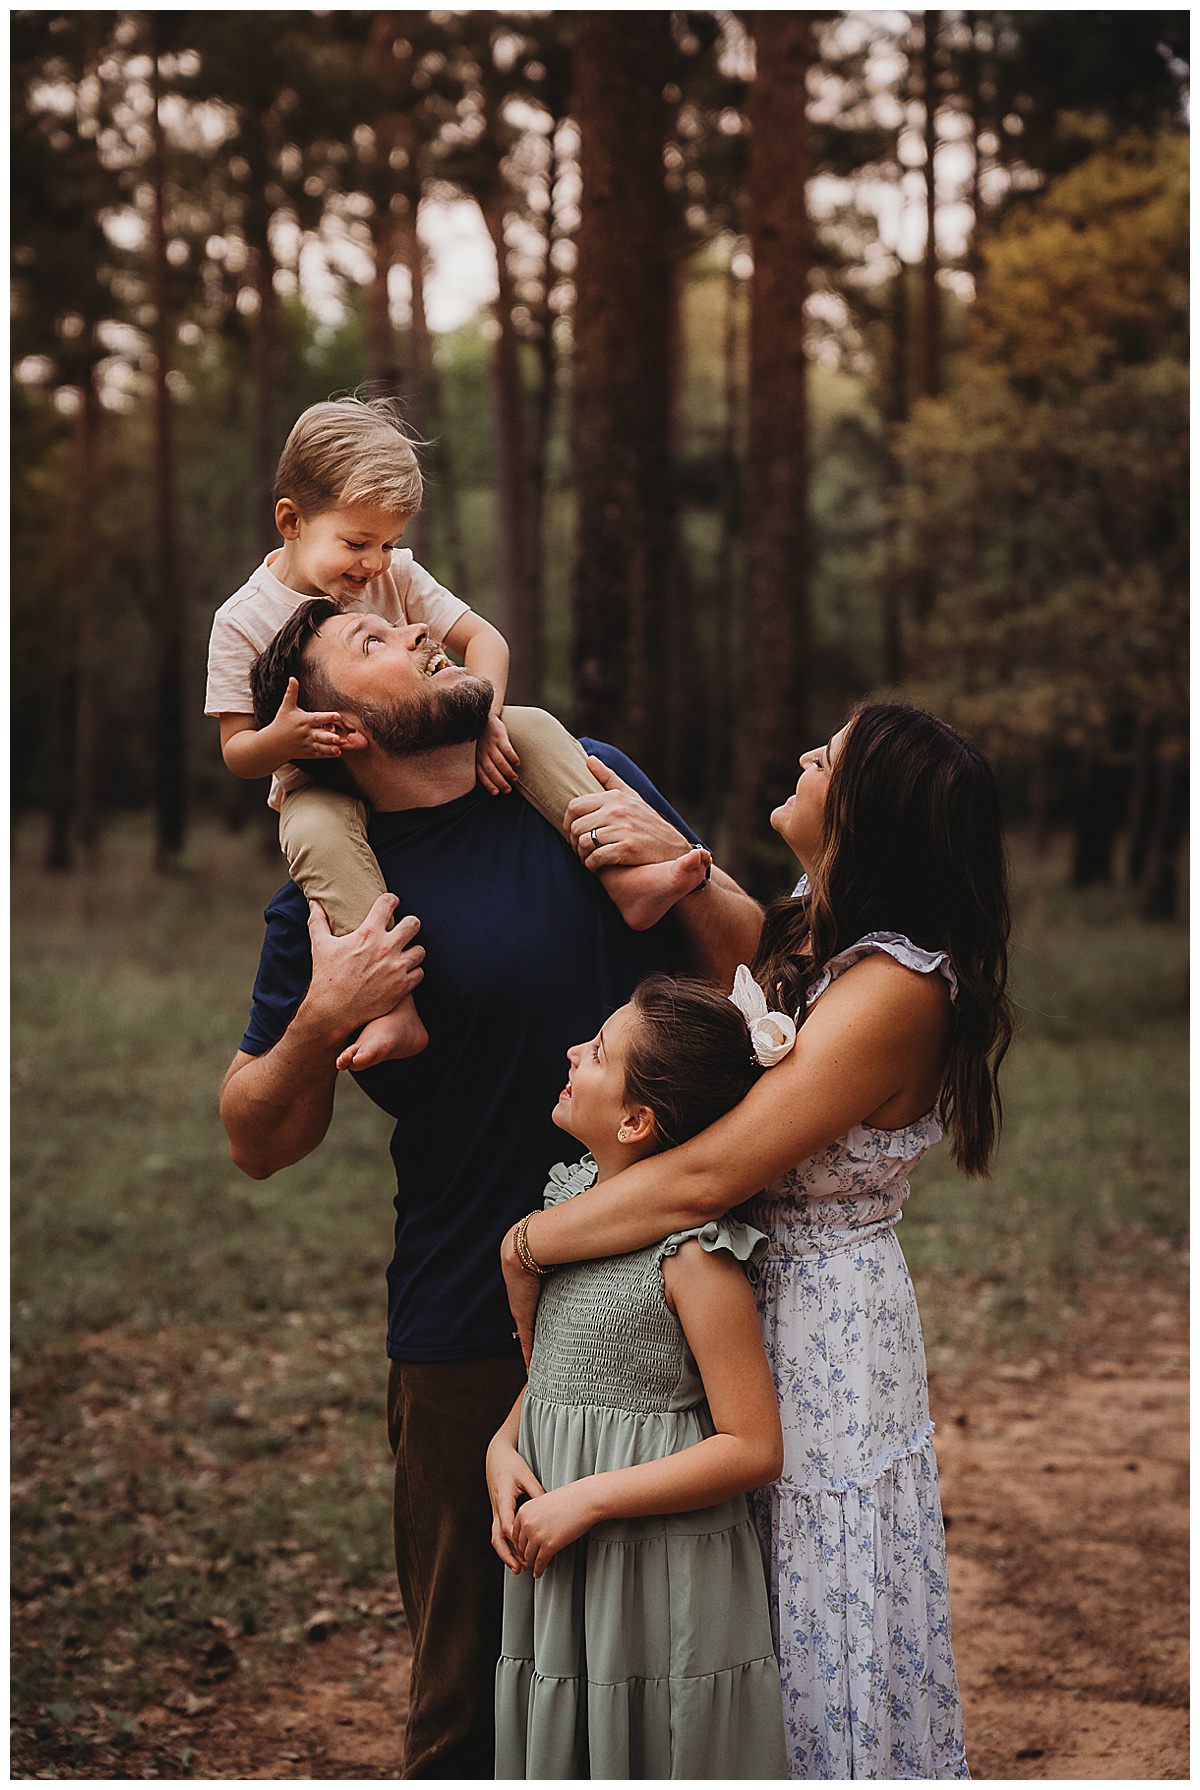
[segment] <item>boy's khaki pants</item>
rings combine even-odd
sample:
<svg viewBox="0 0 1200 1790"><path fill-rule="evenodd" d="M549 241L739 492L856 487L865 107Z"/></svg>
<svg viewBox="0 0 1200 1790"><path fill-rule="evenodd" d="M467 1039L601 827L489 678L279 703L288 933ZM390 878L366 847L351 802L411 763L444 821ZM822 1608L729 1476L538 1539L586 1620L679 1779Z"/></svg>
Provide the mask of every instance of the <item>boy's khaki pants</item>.
<svg viewBox="0 0 1200 1790"><path fill-rule="evenodd" d="M280 821L280 842L292 876L307 897L324 907L333 934L341 936L357 929L386 885L367 840L367 807L360 799L316 784L307 784L286 795ZM518 792L560 832L565 810L573 796L602 789L587 767L584 749L551 714L539 709L506 706L502 716L522 764L515 780Z"/></svg>
<svg viewBox="0 0 1200 1790"><path fill-rule="evenodd" d="M526 1380L520 1353L449 1363L390 1362L387 1433L395 1457L394 1526L397 1575L413 1646L410 1699L405 1738L404 1777L490 1779L494 1777L496 1664L500 1653L504 1567L490 1545L491 1512L485 1477L486 1450Z"/></svg>

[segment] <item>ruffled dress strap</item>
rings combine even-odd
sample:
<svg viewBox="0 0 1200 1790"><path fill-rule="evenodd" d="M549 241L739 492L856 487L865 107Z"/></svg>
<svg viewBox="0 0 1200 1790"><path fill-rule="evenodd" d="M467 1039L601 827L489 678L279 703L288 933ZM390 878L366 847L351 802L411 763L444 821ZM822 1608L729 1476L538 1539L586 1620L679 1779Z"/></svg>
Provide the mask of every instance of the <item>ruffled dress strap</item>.
<svg viewBox="0 0 1200 1790"><path fill-rule="evenodd" d="M586 1152L579 1162L571 1164L560 1162L552 1167L543 1197L543 1206L545 1210L557 1204L574 1197L577 1193L588 1190L595 1182L598 1172L598 1167L593 1156Z"/></svg>
<svg viewBox="0 0 1200 1790"><path fill-rule="evenodd" d="M885 953L905 967L924 974L940 973L947 982L951 1000L956 1001L958 993L958 980L948 953L944 951L931 951L915 944L904 935L894 932L881 931L868 934L830 959L807 994L806 1005L811 1005L839 975L863 958L876 953Z"/></svg>
<svg viewBox="0 0 1200 1790"><path fill-rule="evenodd" d="M743 1266L752 1280L757 1278L756 1271L769 1248L769 1239L764 1233L737 1219L724 1217L670 1235L658 1246L657 1257L658 1262L675 1254L686 1241L696 1240L706 1252L725 1251Z"/></svg>

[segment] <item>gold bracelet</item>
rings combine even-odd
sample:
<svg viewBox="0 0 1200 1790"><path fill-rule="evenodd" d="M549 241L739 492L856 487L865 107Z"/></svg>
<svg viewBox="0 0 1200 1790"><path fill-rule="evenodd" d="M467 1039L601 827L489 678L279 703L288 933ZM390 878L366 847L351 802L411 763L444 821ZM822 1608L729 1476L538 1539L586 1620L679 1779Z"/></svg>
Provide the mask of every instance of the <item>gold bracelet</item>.
<svg viewBox="0 0 1200 1790"><path fill-rule="evenodd" d="M514 1244L518 1258L526 1271L539 1277L545 1277L554 1273L557 1265L543 1266L536 1261L527 1242L527 1226L534 1213L530 1213L518 1223L515 1234Z"/></svg>

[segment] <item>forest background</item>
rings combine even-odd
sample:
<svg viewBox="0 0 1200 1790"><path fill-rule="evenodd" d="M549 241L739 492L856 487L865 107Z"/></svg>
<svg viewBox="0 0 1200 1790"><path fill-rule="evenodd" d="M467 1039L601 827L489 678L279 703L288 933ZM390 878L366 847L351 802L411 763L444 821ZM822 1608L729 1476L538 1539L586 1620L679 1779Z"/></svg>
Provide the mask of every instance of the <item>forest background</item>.
<svg viewBox="0 0 1200 1790"><path fill-rule="evenodd" d="M274 544L269 490L280 443L301 408L338 391L395 392L424 441L429 500L406 537L421 561L504 630L513 647L512 692L631 752L756 895L777 893L788 867L764 821L804 747L827 737L859 695L897 691L958 721L998 766L1014 850L1019 1038L1007 1068L1005 1141L994 1182L970 1188L934 1158L904 1221L939 1399L960 1401L941 1445L953 1571L984 1574L955 1604L973 1763L994 1775L1185 1775L1181 1501L1172 1430L1142 1450L1128 1521L1089 1460L1067 1503L1112 1555L1077 1561L1075 1527L1025 1500L1024 1467L1000 1463L985 1522L956 1478L954 1445L1013 1388L1061 1435L1073 1361L1176 1376L1186 1229L1185 946L1189 15L1182 12L68 12L13 14L14 1528L16 1762L25 1775L394 1775L394 1755L333 1753L328 1711L296 1752L278 1692L303 1637L340 1647L341 1699L370 1698L404 1651L386 1555L386 1465L377 1431L379 1285L389 1219L382 1118L349 1090L319 1157L253 1189L225 1160L213 1091L241 1031L266 896L282 876L263 788L230 778L201 707L210 617ZM1087 1406L1083 1449L1135 1448L1132 1420ZM1131 1752L1088 1755L1080 1713L1115 1736L1127 1706ZM1052 1629L990 1647L1019 1610ZM470 267L478 308L447 288L447 270Z"/></svg>

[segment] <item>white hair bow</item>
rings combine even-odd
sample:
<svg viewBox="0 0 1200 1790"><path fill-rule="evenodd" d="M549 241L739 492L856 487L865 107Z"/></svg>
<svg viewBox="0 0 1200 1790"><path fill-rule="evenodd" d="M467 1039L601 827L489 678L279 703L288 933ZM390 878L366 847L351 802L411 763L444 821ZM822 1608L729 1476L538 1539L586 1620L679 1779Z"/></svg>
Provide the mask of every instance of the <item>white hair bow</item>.
<svg viewBox="0 0 1200 1790"><path fill-rule="evenodd" d="M782 1012L768 1012L765 994L753 978L748 967L743 964L738 967L730 999L742 1014L748 1025L752 1050L756 1061L764 1068L775 1066L792 1050L796 1039L796 1024L790 1016Z"/></svg>

